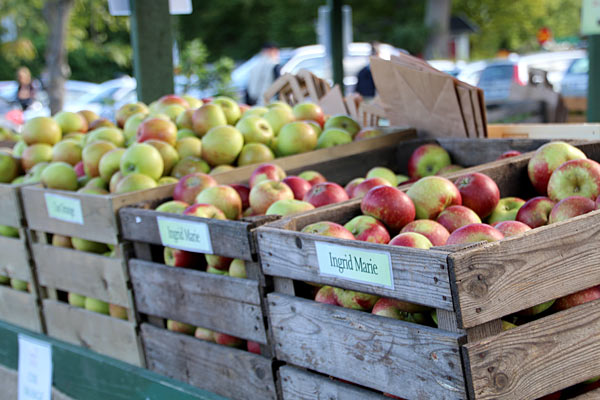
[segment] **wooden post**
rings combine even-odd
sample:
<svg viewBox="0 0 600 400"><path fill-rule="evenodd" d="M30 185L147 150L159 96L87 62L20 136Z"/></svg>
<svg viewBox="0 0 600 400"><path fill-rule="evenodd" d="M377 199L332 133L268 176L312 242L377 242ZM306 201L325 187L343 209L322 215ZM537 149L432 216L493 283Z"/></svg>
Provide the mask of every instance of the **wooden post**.
<svg viewBox="0 0 600 400"><path fill-rule="evenodd" d="M331 51L331 60L333 83L339 85L343 93L344 89L343 80L344 76L343 61L343 57L344 53L343 48L343 41L342 8L342 4L341 0L327 0L330 8L330 22L329 27L330 31Z"/></svg>
<svg viewBox="0 0 600 400"><path fill-rule="evenodd" d="M596 69L600 68L600 35L590 35L588 39L589 75L588 90L587 117L587 122L600 122L600 72Z"/></svg>
<svg viewBox="0 0 600 400"><path fill-rule="evenodd" d="M137 82L137 90L138 100L148 104L162 96L174 92L172 51L173 43L171 31L171 17L169 13L169 0L156 0L150 1L130 0L131 16L131 39L134 57L134 72Z"/></svg>

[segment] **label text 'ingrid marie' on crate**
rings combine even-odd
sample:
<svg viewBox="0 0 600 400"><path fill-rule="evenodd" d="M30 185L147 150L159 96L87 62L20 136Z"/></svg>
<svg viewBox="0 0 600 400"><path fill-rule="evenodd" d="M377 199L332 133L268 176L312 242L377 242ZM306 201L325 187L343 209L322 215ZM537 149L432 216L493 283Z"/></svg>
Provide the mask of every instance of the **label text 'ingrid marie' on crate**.
<svg viewBox="0 0 600 400"><path fill-rule="evenodd" d="M320 274L326 276L333 276L343 279L394 289L391 257L388 252L362 249L316 241L315 246L319 267Z"/></svg>
<svg viewBox="0 0 600 400"><path fill-rule="evenodd" d="M211 239L207 223L181 220L173 218L158 216L157 220L161 241L164 246L187 251L212 254L213 252Z"/></svg>
<svg viewBox="0 0 600 400"><path fill-rule="evenodd" d="M82 208L80 199L73 198L52 193L44 193L45 200L48 216L52 218L67 222L83 225L84 223Z"/></svg>

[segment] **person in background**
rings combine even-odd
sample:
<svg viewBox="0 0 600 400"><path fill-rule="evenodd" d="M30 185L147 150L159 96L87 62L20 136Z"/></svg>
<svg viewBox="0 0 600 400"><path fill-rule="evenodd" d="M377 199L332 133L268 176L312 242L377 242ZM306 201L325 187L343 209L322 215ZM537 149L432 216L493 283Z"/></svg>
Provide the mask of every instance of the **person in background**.
<svg viewBox="0 0 600 400"><path fill-rule="evenodd" d="M249 105L263 104L264 102L263 95L265 92L279 75L279 70L278 66L279 62L279 49L277 45L273 43L265 43L262 48L258 62L250 71L250 77L248 83L248 87L246 91L246 103Z"/></svg>
<svg viewBox="0 0 600 400"><path fill-rule="evenodd" d="M375 86L370 68L370 64L367 64L364 68L360 70L357 76L357 82L355 92L360 94L364 98L373 98L375 95ZM375 57L379 57L379 42L371 42L371 55Z"/></svg>
<svg viewBox="0 0 600 400"><path fill-rule="evenodd" d="M26 67L22 67L17 70L17 81L18 85L17 92L17 100L21 106L22 110L25 111L32 103L34 99L35 95L35 91L32 82L30 70Z"/></svg>

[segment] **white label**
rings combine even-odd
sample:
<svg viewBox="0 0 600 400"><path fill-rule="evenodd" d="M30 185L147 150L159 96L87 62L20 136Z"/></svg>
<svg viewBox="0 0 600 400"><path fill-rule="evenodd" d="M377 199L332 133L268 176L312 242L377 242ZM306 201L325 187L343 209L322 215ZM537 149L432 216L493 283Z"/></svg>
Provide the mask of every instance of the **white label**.
<svg viewBox="0 0 600 400"><path fill-rule="evenodd" d="M211 254L213 253L211 240L208 225L202 222L195 222L159 216L157 220L161 241L164 246L198 253L206 253Z"/></svg>
<svg viewBox="0 0 600 400"><path fill-rule="evenodd" d="M318 260L320 275L327 276L332 276L343 279L393 289L394 287L392 266L390 253L381 251L370 250L332 244L325 242L315 242L315 247Z"/></svg>
<svg viewBox="0 0 600 400"><path fill-rule="evenodd" d="M84 225L81 203L80 199L60 195L52 193L44 193L46 205L47 213L49 217L63 221Z"/></svg>
<svg viewBox="0 0 600 400"><path fill-rule="evenodd" d="M51 400L52 378L52 349L50 343L44 342L19 333L18 339L19 347L18 376L18 400Z"/></svg>

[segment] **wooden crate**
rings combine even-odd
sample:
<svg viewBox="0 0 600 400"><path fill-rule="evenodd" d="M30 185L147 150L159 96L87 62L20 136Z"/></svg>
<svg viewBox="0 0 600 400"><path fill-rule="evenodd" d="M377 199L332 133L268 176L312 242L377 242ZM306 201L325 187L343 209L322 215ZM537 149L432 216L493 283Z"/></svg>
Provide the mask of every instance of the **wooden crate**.
<svg viewBox="0 0 600 400"><path fill-rule="evenodd" d="M39 296L36 276L32 263L29 249L28 234L23 216L20 191L23 185L0 184L0 225L5 225L17 228L20 238L15 238L0 236L0 275L27 281L31 292L16 291L9 286L0 286L0 319L37 332L43 332L43 321L39 303Z"/></svg>
<svg viewBox="0 0 600 400"><path fill-rule="evenodd" d="M538 124L492 124L488 125L488 138L520 138L561 140L568 139L577 139L596 140L600 139L600 124L594 123L560 123Z"/></svg>
<svg viewBox="0 0 600 400"><path fill-rule="evenodd" d="M422 250L338 239L299 233L304 226L322 220L344 223L360 213L360 200L351 201L283 219L258 228L258 243L263 273L274 277L275 292L268 295L268 308L276 358L286 363L356 383L377 391L386 392L409 399L534 399L600 375L600 315L599 300L544 317L501 333L501 318L541 303L600 284L597 265L600 261L600 210L496 242ZM296 280L335 286L426 305L437 310L439 328L432 328L315 302L296 295ZM320 274L316 248L316 242L343 246L346 251L374 251L390 257L394 288L377 286ZM526 168L530 155L526 155L473 168L490 176L498 183L502 197L513 195L528 196L534 194L527 176ZM600 160L600 144L594 142L578 145L591 159ZM296 394L288 398L311 398Z"/></svg>

